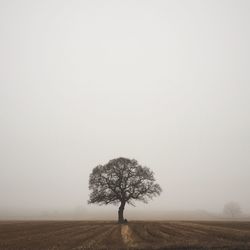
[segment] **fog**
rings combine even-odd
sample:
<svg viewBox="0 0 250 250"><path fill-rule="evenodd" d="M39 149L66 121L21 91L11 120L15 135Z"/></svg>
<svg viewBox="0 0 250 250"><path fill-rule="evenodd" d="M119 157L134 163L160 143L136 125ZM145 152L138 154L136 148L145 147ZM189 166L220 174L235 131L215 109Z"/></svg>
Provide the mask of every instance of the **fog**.
<svg viewBox="0 0 250 250"><path fill-rule="evenodd" d="M250 1L215 0L209 1L156 1L105 1L13 0L0 0L0 213L22 214L63 213L80 208L84 211L115 212L117 208L113 206L101 207L87 204L89 192L88 187L89 174L96 165L103 164L116 157L134 158L154 171L156 179L163 189L162 195L146 205L138 202L130 211L191 211L204 210L214 213L220 213L225 203L231 201L238 202L244 213L250 213L250 67Z"/></svg>

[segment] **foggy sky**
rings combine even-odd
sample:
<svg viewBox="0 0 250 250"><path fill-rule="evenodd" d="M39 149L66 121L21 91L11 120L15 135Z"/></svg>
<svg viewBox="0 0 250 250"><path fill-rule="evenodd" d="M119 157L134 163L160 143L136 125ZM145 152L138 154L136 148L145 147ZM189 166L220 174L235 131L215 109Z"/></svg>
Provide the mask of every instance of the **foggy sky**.
<svg viewBox="0 0 250 250"><path fill-rule="evenodd" d="M188 210L201 209L218 212L222 210L225 203L232 200L238 202L244 212L250 212L250 30L250 2L237 0L191 1L103 1L15 0L0 0L0 209L29 209L34 210L67 209L83 206L88 208L88 178L92 168L119 156L137 159L142 164L151 168L163 190L162 195L146 205L138 203L136 209Z"/></svg>

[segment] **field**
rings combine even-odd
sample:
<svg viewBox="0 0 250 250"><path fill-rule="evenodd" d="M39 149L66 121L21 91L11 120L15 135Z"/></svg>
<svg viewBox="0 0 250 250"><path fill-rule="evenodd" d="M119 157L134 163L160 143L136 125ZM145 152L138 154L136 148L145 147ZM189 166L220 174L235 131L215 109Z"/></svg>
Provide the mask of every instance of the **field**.
<svg viewBox="0 0 250 250"><path fill-rule="evenodd" d="M0 249L9 249L13 250L18 249L81 249L250 249L250 222L213 222L191 221L147 221L134 221L124 225L119 225L114 222L86 221L5 221L0 222Z"/></svg>

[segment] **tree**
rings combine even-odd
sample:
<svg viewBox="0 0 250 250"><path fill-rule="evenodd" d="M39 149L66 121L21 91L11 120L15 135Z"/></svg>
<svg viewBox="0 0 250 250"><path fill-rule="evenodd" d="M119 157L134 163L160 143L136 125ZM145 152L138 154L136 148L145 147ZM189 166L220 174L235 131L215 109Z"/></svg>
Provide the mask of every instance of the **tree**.
<svg viewBox="0 0 250 250"><path fill-rule="evenodd" d="M141 201L145 203L150 199L160 194L162 190L160 186L155 183L154 173L147 167L139 165L137 161L133 159L123 158L121 157L116 159L110 160L107 164L103 165L99 165L95 167L90 175L89 180L89 188L91 191L88 203L95 203L101 205L113 204L116 205L120 204L118 211L118 223L124 223L123 212L126 204L133 205L135 200Z"/></svg>
<svg viewBox="0 0 250 250"><path fill-rule="evenodd" d="M224 214L228 216L235 217L241 214L241 210L240 205L236 202L230 202L224 205L224 211L223 209Z"/></svg>

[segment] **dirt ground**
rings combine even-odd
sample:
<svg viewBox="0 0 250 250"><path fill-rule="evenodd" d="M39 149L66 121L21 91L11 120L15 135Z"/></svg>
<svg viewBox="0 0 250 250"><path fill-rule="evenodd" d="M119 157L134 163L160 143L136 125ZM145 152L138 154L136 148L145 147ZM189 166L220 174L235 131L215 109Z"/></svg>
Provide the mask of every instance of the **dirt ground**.
<svg viewBox="0 0 250 250"><path fill-rule="evenodd" d="M250 222L219 222L185 221L159 221L155 222L137 221L131 222L125 225L119 225L115 222L85 221L2 221L0 224L0 249L9 249L13 250L18 249L30 249L34 250L47 249L148 249L250 249Z"/></svg>

